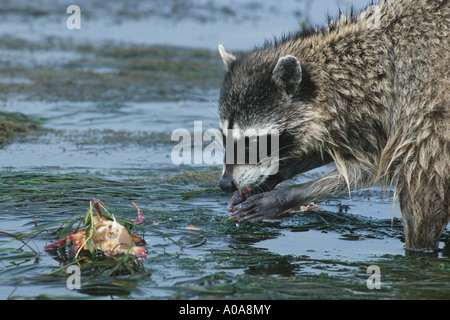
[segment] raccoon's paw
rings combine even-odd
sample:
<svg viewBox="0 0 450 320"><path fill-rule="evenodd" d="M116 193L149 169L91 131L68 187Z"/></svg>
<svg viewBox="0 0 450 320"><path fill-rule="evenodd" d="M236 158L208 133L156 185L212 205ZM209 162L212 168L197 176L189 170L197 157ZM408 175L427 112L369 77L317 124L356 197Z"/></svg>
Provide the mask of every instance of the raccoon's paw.
<svg viewBox="0 0 450 320"><path fill-rule="evenodd" d="M231 207L232 214L231 215L230 220L238 222L253 222L268 219L278 219L284 216L283 213L285 210L283 206L279 205L278 198L275 192L267 192L252 196L243 202Z"/></svg>
<svg viewBox="0 0 450 320"><path fill-rule="evenodd" d="M231 199L229 206L229 211L232 211L232 208L240 203L244 202L247 199L254 194L252 193L253 189L250 187L245 187L235 192Z"/></svg>

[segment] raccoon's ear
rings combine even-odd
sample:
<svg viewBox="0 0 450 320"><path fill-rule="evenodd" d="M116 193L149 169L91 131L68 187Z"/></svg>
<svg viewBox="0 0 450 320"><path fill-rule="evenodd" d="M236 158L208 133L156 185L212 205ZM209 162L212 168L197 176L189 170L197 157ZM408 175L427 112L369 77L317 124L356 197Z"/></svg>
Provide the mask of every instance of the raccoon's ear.
<svg viewBox="0 0 450 320"><path fill-rule="evenodd" d="M279 58L279 59L273 71L272 78L278 86L282 88L289 94L293 94L297 89L302 79L302 70L301 65L299 61L296 57L289 55Z"/></svg>
<svg viewBox="0 0 450 320"><path fill-rule="evenodd" d="M231 69L232 65L236 59L237 58L233 55L227 52L226 51L224 47L220 44L219 44L218 48L224 64L227 71L228 71Z"/></svg>

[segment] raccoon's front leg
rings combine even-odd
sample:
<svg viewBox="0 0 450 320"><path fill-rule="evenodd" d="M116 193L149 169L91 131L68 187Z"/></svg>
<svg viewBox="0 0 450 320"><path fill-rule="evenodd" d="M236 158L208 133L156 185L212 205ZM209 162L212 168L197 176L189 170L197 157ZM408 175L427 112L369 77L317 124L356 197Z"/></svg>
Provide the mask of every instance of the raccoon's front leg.
<svg viewBox="0 0 450 320"><path fill-rule="evenodd" d="M346 178L336 170L321 178L310 182L280 189L251 196L244 201L240 203L232 205L231 209L232 213L230 219L234 221L243 222L252 222L267 219L278 219L288 215L286 211L295 207L324 198L345 194L349 189L353 189L365 187L371 184L375 175L373 171L363 168L358 165L346 167L352 169L347 171Z"/></svg>
<svg viewBox="0 0 450 320"><path fill-rule="evenodd" d="M276 191L266 192L251 196L244 201L230 208L232 212L230 219L239 222L252 222L267 219L278 219L286 216L285 212L295 206L293 199L295 194L294 190L288 190L291 188L285 188ZM299 188L302 186L297 186L295 187Z"/></svg>

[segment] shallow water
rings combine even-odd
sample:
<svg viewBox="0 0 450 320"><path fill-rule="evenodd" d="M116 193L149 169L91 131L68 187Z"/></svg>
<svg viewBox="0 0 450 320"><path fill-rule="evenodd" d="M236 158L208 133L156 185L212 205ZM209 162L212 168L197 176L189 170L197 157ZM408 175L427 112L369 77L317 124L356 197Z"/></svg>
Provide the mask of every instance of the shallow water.
<svg viewBox="0 0 450 320"><path fill-rule="evenodd" d="M194 133L194 121L202 121L202 130L217 127L217 102L222 75L222 64L216 51L218 42L234 50L246 50L275 34L295 30L301 22L323 23L326 12L337 12L337 3L343 9L349 9L350 1L267 1L262 4L251 1L197 2L188 8L175 1L138 2L127 7L117 0L102 8L91 8L88 1L79 1L83 18L81 30L67 31L64 1L56 7L43 0L31 5L25 1L6 1L1 11L0 46L2 111L25 114L44 128L0 148L0 299L56 298L205 299L361 299L450 298L449 232L443 236L438 257L405 257L399 207L392 205L392 191L376 188L354 192L349 196L320 201L321 211L301 213L285 220L238 226L228 220L227 206L231 195L223 192L217 187L221 166L174 165L169 155L177 141L171 141L172 131L180 127ZM97 259L81 265L81 290L67 288L66 262L44 251L45 245L56 240L58 228L85 216L93 197L100 198L115 215L134 219L136 212L130 201L138 203L147 218L146 224L132 229L147 241L148 256L137 268L118 274L111 272L122 262ZM381 289L370 290L366 283L370 264L380 266ZM332 168L328 166L299 176L297 182L315 178Z"/></svg>

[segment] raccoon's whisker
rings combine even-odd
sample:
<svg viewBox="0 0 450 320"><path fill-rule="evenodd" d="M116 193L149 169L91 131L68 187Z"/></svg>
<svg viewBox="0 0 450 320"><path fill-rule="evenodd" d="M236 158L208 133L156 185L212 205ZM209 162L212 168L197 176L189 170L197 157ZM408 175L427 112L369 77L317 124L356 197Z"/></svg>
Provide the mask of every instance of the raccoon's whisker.
<svg viewBox="0 0 450 320"><path fill-rule="evenodd" d="M291 147L295 147L296 146L293 142L292 144L289 144L278 149L278 153L279 152L283 150Z"/></svg>
<svg viewBox="0 0 450 320"><path fill-rule="evenodd" d="M183 92L184 95L190 95L188 96L199 98L204 100L208 102L210 102L211 105L215 107L216 107L217 101L214 101L210 99L200 95L190 93L186 92Z"/></svg>
<svg viewBox="0 0 450 320"><path fill-rule="evenodd" d="M261 159L260 160L256 165L261 165L263 161L265 161L268 159L272 159L272 161L276 161L278 162L292 158L294 157L283 157L285 158L275 157L274 158L273 153L269 154L271 155L265 155L267 156ZM295 145L292 144L291 145L287 145L279 149L278 148L278 153L284 149L288 148Z"/></svg>
<svg viewBox="0 0 450 320"><path fill-rule="evenodd" d="M193 94L188 92L183 92L183 94L189 96L199 98L208 102L210 107L209 112L212 112L214 116L218 119L220 118L219 113L217 109L217 105L218 101L214 101L208 98L197 94Z"/></svg>
<svg viewBox="0 0 450 320"><path fill-rule="evenodd" d="M218 141L216 140L214 141L215 145L217 145L220 149L221 151L225 151L225 146L224 146L222 141Z"/></svg>
<svg viewBox="0 0 450 320"><path fill-rule="evenodd" d="M225 147L223 143L223 139L213 139L215 140L211 142L213 143L218 147L219 147L221 151L224 151L225 149ZM212 128L209 124L208 129L214 129L219 131L219 129L213 127Z"/></svg>
<svg viewBox="0 0 450 320"><path fill-rule="evenodd" d="M272 162L278 162L278 163L282 162L286 160L294 159L294 157L275 158L266 157L262 159L256 164L258 166L263 164L267 159L271 159Z"/></svg>
<svg viewBox="0 0 450 320"><path fill-rule="evenodd" d="M265 190L270 189L270 187L267 183L263 181L264 182L259 183L257 188L260 189L257 191L262 192ZM262 187L264 186L265 188Z"/></svg>
<svg viewBox="0 0 450 320"><path fill-rule="evenodd" d="M238 183L238 187L243 186L245 186L249 184L247 181L251 181L253 179L250 179L253 174L252 172L248 171L246 171L240 178Z"/></svg>

